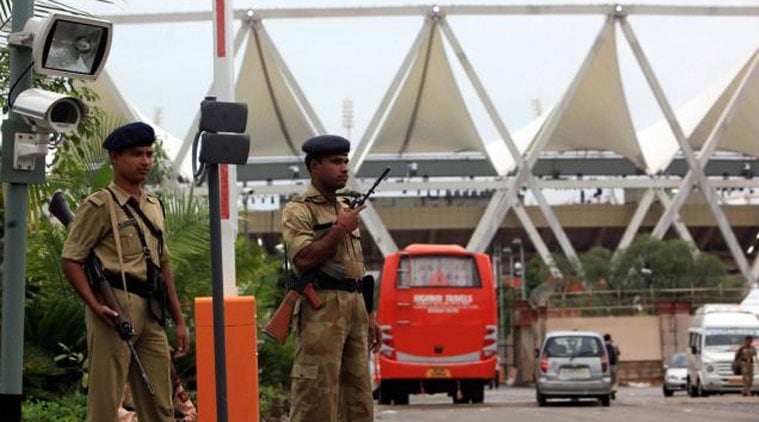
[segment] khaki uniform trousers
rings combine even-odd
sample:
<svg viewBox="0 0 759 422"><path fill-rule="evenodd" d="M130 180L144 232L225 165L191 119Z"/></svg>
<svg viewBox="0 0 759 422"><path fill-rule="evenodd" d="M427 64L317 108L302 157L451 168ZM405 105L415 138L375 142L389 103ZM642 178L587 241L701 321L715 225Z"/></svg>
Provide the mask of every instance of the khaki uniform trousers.
<svg viewBox="0 0 759 422"><path fill-rule="evenodd" d="M327 422L344 421L357 422L373 420L373 403L369 376L367 340L368 332L368 318L362 295L358 293L334 290L317 291L325 306L318 310L313 309L306 299L301 301L296 336L296 347L292 375L290 422Z"/></svg>
<svg viewBox="0 0 759 422"><path fill-rule="evenodd" d="M130 364L131 358L127 345L119 336L117 330L108 326L87 307L85 313L90 373L87 403L88 422L118 422L118 413L127 379L132 387L134 403L141 422L165 421L173 422L172 387L170 380L170 362L168 341L164 329L149 313L147 299L118 289L113 290L126 318L131 320L136 333L132 340L136 351L145 368L155 393L153 398L146 390L136 365Z"/></svg>
<svg viewBox="0 0 759 422"><path fill-rule="evenodd" d="M743 361L740 364L741 369L743 389L742 390L742 395L746 396L750 396L752 392L753 372L753 364L749 362Z"/></svg>

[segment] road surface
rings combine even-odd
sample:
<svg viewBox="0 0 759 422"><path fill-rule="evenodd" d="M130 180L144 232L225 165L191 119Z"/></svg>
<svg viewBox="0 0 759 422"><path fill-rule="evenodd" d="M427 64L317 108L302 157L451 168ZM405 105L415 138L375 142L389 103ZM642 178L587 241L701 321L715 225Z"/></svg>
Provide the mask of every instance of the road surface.
<svg viewBox="0 0 759 422"><path fill-rule="evenodd" d="M450 398L444 394L430 395L411 395L409 406L375 405L375 421L418 421L423 422L454 421L458 422L475 421L479 422L498 421L560 422L600 421L607 422L614 421L637 422L649 421L660 422L702 422L759 421L759 397L745 397L735 394L702 398L691 398L680 392L669 398L663 397L660 387L626 387L621 389L610 407L605 408L595 401L550 401L547 407L540 408L536 405L534 388L501 387L495 390L486 390L485 402L481 404L453 405Z"/></svg>

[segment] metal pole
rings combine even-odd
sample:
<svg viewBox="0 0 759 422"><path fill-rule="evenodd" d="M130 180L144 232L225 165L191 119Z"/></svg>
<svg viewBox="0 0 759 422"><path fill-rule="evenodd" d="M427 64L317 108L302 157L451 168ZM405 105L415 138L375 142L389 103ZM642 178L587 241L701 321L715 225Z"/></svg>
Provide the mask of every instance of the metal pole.
<svg viewBox="0 0 759 422"><path fill-rule="evenodd" d="M28 205L28 183L12 181L4 185L5 210L4 233L4 268L2 284L2 332L0 348L0 407L4 420L21 421L23 364L24 313L25 291L26 240L26 217ZM26 68L32 63L31 49L9 45L10 70L8 80L12 83L19 81L9 101L12 101L19 92L31 87L31 72L25 73ZM14 0L12 4L12 32L21 31L34 10L34 1ZM3 145L13 145L15 141L15 134L26 126L18 114L11 112L3 123ZM4 165L8 165L9 160L4 160Z"/></svg>
<svg viewBox="0 0 759 422"><path fill-rule="evenodd" d="M520 255L521 277L521 293L522 299L526 299L526 271L524 259L524 249L522 244L520 241Z"/></svg>
<svg viewBox="0 0 759 422"><path fill-rule="evenodd" d="M493 278L496 283L497 301L497 345L498 357L502 365L504 361L505 351L505 332L503 328L504 327L505 315L503 305L503 298L504 294L503 290L502 269L502 250L500 245L497 241L493 248ZM500 377L498 377L495 384L497 388L500 382Z"/></svg>
<svg viewBox="0 0 759 422"><path fill-rule="evenodd" d="M212 277L212 290L215 370L217 422L224 422L228 421L227 412L227 395L225 337L224 294L222 256L221 211L219 164L208 164L208 180L209 198Z"/></svg>
<svg viewBox="0 0 759 422"><path fill-rule="evenodd" d="M235 254L234 246L238 231L237 222L237 205L238 191L235 165L220 164L218 169L221 176L220 187L221 218L222 242L221 242L223 273L224 280L223 287L226 296L237 296L236 279ZM234 69L234 49L232 39L232 0L213 0L214 12L214 67L213 71L216 96L219 101L234 101L235 97L234 86L235 82Z"/></svg>
<svg viewBox="0 0 759 422"><path fill-rule="evenodd" d="M507 324L506 326L507 319L506 296L505 287L502 279L503 273L502 269L504 265L501 265L499 272L499 285L501 289L501 294L499 308L501 311L502 319L500 322L501 337L503 342L502 346L501 363L501 370L506 384L508 381L508 369L506 347L507 349ZM511 249L508 247L500 249L502 250L498 253L501 257L504 253L508 254L510 262L512 258ZM511 262L509 265L509 280L511 280Z"/></svg>

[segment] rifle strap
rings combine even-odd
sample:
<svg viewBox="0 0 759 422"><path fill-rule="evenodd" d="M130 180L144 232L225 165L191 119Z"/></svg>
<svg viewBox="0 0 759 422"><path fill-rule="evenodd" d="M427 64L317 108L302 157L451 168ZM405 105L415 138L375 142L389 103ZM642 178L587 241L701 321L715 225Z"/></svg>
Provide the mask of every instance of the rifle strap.
<svg viewBox="0 0 759 422"><path fill-rule="evenodd" d="M108 197L109 211L113 234L120 267L120 271L122 282L123 291L128 292L125 273L124 269L123 256L120 239L120 232L117 223L117 219L115 207L115 198ZM131 301L128 293L127 294L127 310L128 320L131 324L133 321L131 314ZM108 190L113 196L113 191Z"/></svg>
<svg viewBox="0 0 759 422"><path fill-rule="evenodd" d="M143 231L134 216L130 210L130 207L135 211L151 233L155 236L158 241L158 254L160 259L163 249L163 238L162 231L156 228L140 208L136 200L131 195L126 205L120 205L123 211L128 218L134 221L136 230L143 249L143 253L146 259L146 265L148 273L149 271L150 264L153 264L152 256ZM113 199L113 202L118 202L114 192L108 189Z"/></svg>

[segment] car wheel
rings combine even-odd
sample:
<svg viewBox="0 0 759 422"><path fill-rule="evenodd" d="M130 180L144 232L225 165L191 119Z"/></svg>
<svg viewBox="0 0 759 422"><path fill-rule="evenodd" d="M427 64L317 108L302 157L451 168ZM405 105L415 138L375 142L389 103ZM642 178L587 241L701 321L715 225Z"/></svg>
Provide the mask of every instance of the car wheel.
<svg viewBox="0 0 759 422"><path fill-rule="evenodd" d="M673 391L667 388L666 385L664 385L662 386L663 394L665 397L670 397L673 395Z"/></svg>
<svg viewBox="0 0 759 422"><path fill-rule="evenodd" d="M602 406L604 407L608 407L610 406L611 398L611 394L607 394L609 395L602 396L599 398Z"/></svg>
<svg viewBox="0 0 759 422"><path fill-rule="evenodd" d="M616 400L616 392L614 391L610 393L610 396L612 400Z"/></svg>
<svg viewBox="0 0 759 422"><path fill-rule="evenodd" d="M536 399L539 407L544 407L547 405L547 401L546 397L538 392L536 392Z"/></svg>

